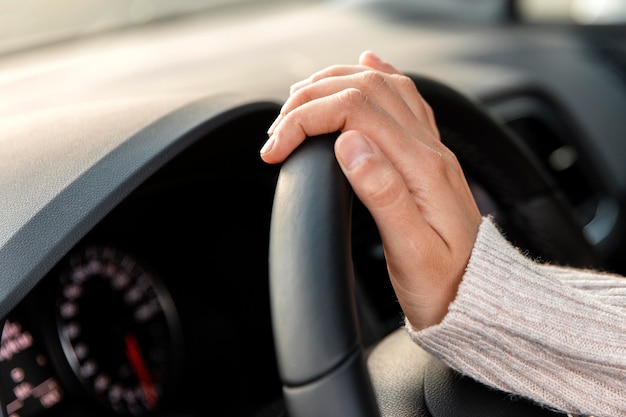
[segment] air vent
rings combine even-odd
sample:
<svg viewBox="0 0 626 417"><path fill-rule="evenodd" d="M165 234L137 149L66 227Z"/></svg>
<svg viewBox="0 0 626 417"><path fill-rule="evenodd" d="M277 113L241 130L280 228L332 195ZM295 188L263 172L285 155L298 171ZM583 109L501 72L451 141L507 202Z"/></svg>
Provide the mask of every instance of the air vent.
<svg viewBox="0 0 626 417"><path fill-rule="evenodd" d="M530 147L544 167L557 182L559 186L575 210L582 224L587 224L594 217L597 204L597 196L584 171L584 157L576 145L575 137L564 117L560 115L558 111L539 98L532 96L524 96L497 102L490 105L490 110L494 116L501 120Z"/></svg>

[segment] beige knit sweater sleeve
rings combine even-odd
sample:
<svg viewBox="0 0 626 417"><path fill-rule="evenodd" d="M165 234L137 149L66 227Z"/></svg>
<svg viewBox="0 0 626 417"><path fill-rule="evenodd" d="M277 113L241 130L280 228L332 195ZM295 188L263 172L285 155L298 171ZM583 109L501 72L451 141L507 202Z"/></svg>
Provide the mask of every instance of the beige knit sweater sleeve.
<svg viewBox="0 0 626 417"><path fill-rule="evenodd" d="M406 327L413 340L454 369L495 388L532 399L549 407L570 413L607 417L626 416L626 278L608 274L539 264L525 256L505 239L491 219L485 216L470 261L456 297L442 323L418 332L413 330L408 322Z"/></svg>

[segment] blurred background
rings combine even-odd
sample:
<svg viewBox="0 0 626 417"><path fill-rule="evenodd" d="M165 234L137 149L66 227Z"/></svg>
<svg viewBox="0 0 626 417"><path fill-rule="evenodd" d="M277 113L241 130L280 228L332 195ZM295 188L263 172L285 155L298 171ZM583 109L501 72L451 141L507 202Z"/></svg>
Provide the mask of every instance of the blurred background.
<svg viewBox="0 0 626 417"><path fill-rule="evenodd" d="M174 18L181 15L209 10L215 7L240 3L255 7L274 0L22 0L18 1L4 0L0 2L0 54L41 44L110 29L139 24L166 18ZM319 0L316 2L330 2L381 8L398 11L405 15L430 17L437 15L449 18L487 22L501 21L512 16L526 23L550 23L586 25L620 24L626 22L626 0Z"/></svg>
<svg viewBox="0 0 626 417"><path fill-rule="evenodd" d="M140 24L155 20L203 10L223 4L235 3L242 0L22 0L18 1L4 0L0 2L0 53L12 51L40 44L130 25Z"/></svg>

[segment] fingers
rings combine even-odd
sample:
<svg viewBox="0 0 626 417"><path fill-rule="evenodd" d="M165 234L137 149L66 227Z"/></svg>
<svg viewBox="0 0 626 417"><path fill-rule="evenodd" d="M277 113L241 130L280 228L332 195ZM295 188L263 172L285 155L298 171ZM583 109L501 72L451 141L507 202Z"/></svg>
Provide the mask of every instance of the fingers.
<svg viewBox="0 0 626 417"><path fill-rule="evenodd" d="M390 64L384 61L377 55L371 51L368 50L361 53L359 57L359 66L351 65L337 65L331 66L315 73L303 80L294 84L290 88L290 94L292 94L301 88L311 84L323 78L339 75L345 75L358 72L363 71L365 67L387 73L401 75L400 71Z"/></svg>
<svg viewBox="0 0 626 417"><path fill-rule="evenodd" d="M282 162L307 136L316 136L320 134L349 130L359 130L374 140L391 161L398 162L412 147L427 145L435 148L442 146L437 133L424 126L428 123L416 122L415 117L404 101L392 93L369 94L357 88L348 87L335 93L314 98L296 106L282 117L265 146L261 151L261 156L264 161L270 163Z"/></svg>
<svg viewBox="0 0 626 417"><path fill-rule="evenodd" d="M393 74L401 74L401 72L392 65L384 61L377 55L371 51L368 50L361 53L359 57L359 62L361 65L369 67L386 73Z"/></svg>
<svg viewBox="0 0 626 417"><path fill-rule="evenodd" d="M423 221L421 214L406 184L402 175L386 157L374 142L358 131L350 130L340 135L335 144L335 154L342 169L357 196L368 208L375 219L410 219L414 226L418 228L429 228ZM384 234L394 234L394 226L397 222L389 221L381 223Z"/></svg>
<svg viewBox="0 0 626 417"><path fill-rule="evenodd" d="M365 67L356 65L335 65L326 68L315 73L305 79L293 84L290 88L290 94L293 94L299 90L316 82L322 79L337 76L344 76L361 72L366 69Z"/></svg>
<svg viewBox="0 0 626 417"><path fill-rule="evenodd" d="M392 65L383 60L377 55L371 51L367 50L367 51L362 52L359 58L359 63L364 66L380 71L391 74L396 74L400 75L403 73ZM431 127L436 131L436 124L434 114L429 104L425 101L423 99L419 93L412 95L414 96L419 96L420 100L420 104L424 109L427 114L428 121ZM413 93L414 86L408 86L406 91L410 91Z"/></svg>
<svg viewBox="0 0 626 417"><path fill-rule="evenodd" d="M412 80L407 77L403 76L401 72L392 65L383 60L377 55L370 51L364 51L359 58L359 65L337 65L328 67L315 73L306 79L292 85L290 89L290 95L292 96L298 91L319 81L333 77L353 75L371 70L375 70L383 74L387 74L396 76L394 91L400 95L415 112L415 117L420 117L425 114L425 120L428 120L430 127L436 131L436 125L433 112L428 103L422 98ZM281 114L288 112L290 108L284 105ZM273 130L273 125L268 132ZM291 103L293 106L297 103ZM367 76L363 77L367 80Z"/></svg>
<svg viewBox="0 0 626 417"><path fill-rule="evenodd" d="M280 113L282 117L294 109L307 102L351 88L357 89L384 108L394 107L394 114L399 117L399 122L408 123L410 119L417 118L423 121L430 121L432 114L429 106L425 103L412 80L405 76L397 74L388 74L372 70L366 67L341 67L342 72L335 72L339 69L335 67L332 71L332 75L325 73L319 78L315 76L314 81L301 86L292 93L281 109ZM273 132L274 125L267 132ZM430 127L436 130L435 124Z"/></svg>
<svg viewBox="0 0 626 417"><path fill-rule="evenodd" d="M434 147L440 142L432 111L419 94L412 80L405 76L396 74L388 74L372 70L367 67L349 66L334 66L321 71L299 86L282 107L280 115L268 130L270 138L261 151L261 158L268 163L282 162L306 137L349 129L365 130L375 138L380 138L385 131L389 134L395 130L411 129ZM403 152L403 147L396 141L393 146L381 144L387 151L396 153ZM408 135L398 135L399 139Z"/></svg>
<svg viewBox="0 0 626 417"><path fill-rule="evenodd" d="M267 142L261 150L261 156L265 162L272 163L282 162L307 136L315 136L326 133L330 133L348 129L353 125L359 125L364 123L374 110L367 104L367 97L355 89L348 89L338 93L322 97L313 101L306 102L292 110L282 117ZM376 114L377 119L385 118L383 114ZM350 109L360 109L358 111Z"/></svg>

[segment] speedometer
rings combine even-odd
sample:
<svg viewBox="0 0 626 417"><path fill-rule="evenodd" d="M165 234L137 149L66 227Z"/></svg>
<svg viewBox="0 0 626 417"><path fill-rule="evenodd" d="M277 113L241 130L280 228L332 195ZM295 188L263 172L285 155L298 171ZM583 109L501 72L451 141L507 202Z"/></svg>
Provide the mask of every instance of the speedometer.
<svg viewBox="0 0 626 417"><path fill-rule="evenodd" d="M83 387L103 404L117 413L137 416L156 409L161 405L166 386L177 366L180 332L178 318L171 296L159 280L130 255L115 248L104 246L88 246L71 256L60 277L56 307L58 331L64 353L75 375Z"/></svg>

